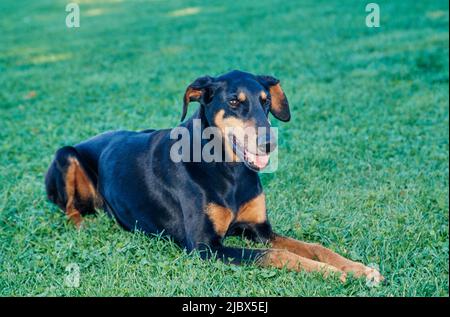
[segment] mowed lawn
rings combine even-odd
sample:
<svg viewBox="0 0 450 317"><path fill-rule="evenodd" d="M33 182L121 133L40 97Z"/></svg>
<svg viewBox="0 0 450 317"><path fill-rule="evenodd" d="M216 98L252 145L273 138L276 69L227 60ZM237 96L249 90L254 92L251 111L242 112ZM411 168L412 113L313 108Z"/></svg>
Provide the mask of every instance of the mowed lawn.
<svg viewBox="0 0 450 317"><path fill-rule="evenodd" d="M2 0L0 5L0 295L30 296L183 296L449 296L449 240L448 222L449 96L449 18L447 1L381 1L381 28L366 28L365 1L180 1L77 0L81 9L81 28L68 30L65 25L67 0L24 1ZM46 200L43 177L56 149L111 129L133 129L173 127L180 122L183 92L189 83L201 75L217 75L234 69L278 76L290 101L293 118L289 123L275 123L279 128L279 168L274 174L262 174L271 221L276 231L298 239L320 243L354 260L378 266L387 280L383 286L369 287L365 281L352 278L342 284L337 278L249 266L232 266L188 255L174 244L161 238L126 232L102 213L87 219L85 227L79 231L67 223L62 213ZM65 284L66 266L76 263L80 270L80 286L72 289ZM245 246L248 242L230 238L226 244ZM191 113L198 104L191 104Z"/></svg>

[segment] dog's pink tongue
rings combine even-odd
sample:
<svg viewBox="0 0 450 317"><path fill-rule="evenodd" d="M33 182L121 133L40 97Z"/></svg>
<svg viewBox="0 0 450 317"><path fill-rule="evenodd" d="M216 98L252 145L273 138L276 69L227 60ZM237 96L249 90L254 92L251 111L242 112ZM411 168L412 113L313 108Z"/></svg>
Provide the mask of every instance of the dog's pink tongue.
<svg viewBox="0 0 450 317"><path fill-rule="evenodd" d="M269 159L269 155L256 155L255 157L255 161L252 163L260 169L265 168L268 163Z"/></svg>

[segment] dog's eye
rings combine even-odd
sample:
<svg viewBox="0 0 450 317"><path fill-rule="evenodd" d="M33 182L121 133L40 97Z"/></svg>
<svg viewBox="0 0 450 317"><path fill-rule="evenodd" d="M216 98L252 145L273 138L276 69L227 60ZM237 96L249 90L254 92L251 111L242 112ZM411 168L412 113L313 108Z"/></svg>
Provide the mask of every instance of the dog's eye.
<svg viewBox="0 0 450 317"><path fill-rule="evenodd" d="M240 103L238 100L234 99L229 101L229 105L232 107L237 107Z"/></svg>

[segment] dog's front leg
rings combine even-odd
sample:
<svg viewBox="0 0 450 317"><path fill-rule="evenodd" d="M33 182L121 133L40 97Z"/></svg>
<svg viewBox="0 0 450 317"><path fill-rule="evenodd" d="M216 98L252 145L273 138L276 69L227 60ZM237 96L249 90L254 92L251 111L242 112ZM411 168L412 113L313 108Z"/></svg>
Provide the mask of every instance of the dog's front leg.
<svg viewBox="0 0 450 317"><path fill-rule="evenodd" d="M253 249L218 246L217 247L201 250L202 257L206 259L207 258L214 254L219 259L226 263L239 264L248 264L255 263L260 266L267 267L284 268L295 271L317 272L322 273L325 277L331 274L336 274L340 277L341 281L345 281L346 273L333 266L303 257L283 249Z"/></svg>
<svg viewBox="0 0 450 317"><path fill-rule="evenodd" d="M268 249L261 258L258 259L257 263L262 266L267 267L285 268L296 271L317 272L322 273L326 277L331 274L337 274L340 278L341 281L345 282L346 278L346 273L333 266L304 257L298 255L285 249Z"/></svg>
<svg viewBox="0 0 450 317"><path fill-rule="evenodd" d="M364 276L375 283L381 282L384 278L376 269L368 267L362 264L345 258L329 249L314 243L308 243L282 236L274 233L270 239L270 242L273 248L287 250L300 256L308 259L315 260L328 264L344 272L351 272L357 277Z"/></svg>

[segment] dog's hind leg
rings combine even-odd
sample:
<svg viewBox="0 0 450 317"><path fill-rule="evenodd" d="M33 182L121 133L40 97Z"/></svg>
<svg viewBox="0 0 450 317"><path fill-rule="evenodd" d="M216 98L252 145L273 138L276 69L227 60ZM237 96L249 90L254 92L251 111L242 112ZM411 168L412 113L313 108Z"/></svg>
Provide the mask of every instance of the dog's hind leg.
<svg viewBox="0 0 450 317"><path fill-rule="evenodd" d="M95 213L95 208L101 206L101 201L100 196L95 188L95 175L87 172L87 166L83 166L83 162L81 158L74 147L64 147L57 151L55 158L50 167L46 175L46 190L49 199L60 207L66 214L69 220L79 227L82 221L82 215Z"/></svg>

